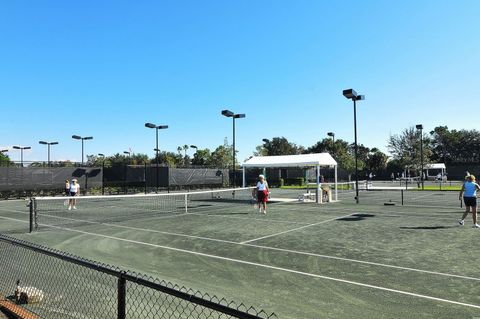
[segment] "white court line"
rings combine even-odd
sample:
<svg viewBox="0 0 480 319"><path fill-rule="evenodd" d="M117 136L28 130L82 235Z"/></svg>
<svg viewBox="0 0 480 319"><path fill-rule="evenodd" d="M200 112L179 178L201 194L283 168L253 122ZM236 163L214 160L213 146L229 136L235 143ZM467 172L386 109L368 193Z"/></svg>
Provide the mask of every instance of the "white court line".
<svg viewBox="0 0 480 319"><path fill-rule="evenodd" d="M318 254L286 249L278 248L260 245L250 244L239 244L241 245L271 250L297 254L327 259L331 259L350 262L356 263L376 266L395 269L411 271L430 274L469 280L480 281L480 278L458 275L425 270L413 268L392 265L380 263L359 260L333 256Z"/></svg>
<svg viewBox="0 0 480 319"><path fill-rule="evenodd" d="M421 198L424 198L429 196L433 196L435 194L433 193L429 193L431 194L426 194L424 195L411 198L411 200L417 200Z"/></svg>
<svg viewBox="0 0 480 319"><path fill-rule="evenodd" d="M350 216L354 214L349 214L347 215L346 215L334 218L311 224L310 224L292 229L277 233L249 240L242 242L241 243L241 244L245 244L263 239L264 239L276 236L295 231L318 225L332 221Z"/></svg>
<svg viewBox="0 0 480 319"><path fill-rule="evenodd" d="M308 223L280 220L269 219L259 218L251 218L234 216L224 215L219 215L203 213L185 213L188 215L206 216L209 217L228 218L233 219L248 220L252 220L266 222L270 223L271 222L281 223L294 224L308 225Z"/></svg>
<svg viewBox="0 0 480 319"><path fill-rule="evenodd" d="M363 287L400 294L424 299L453 304L467 307L480 309L479 305L464 303L456 301L420 294L405 291L368 284L327 276L309 273L286 268L269 265L253 262L203 253L166 246L149 243L133 240L87 232L73 229L46 225L41 225L88 235L126 242L146 246L170 250L200 256L242 264L269 269L291 273L315 278L328 280Z"/></svg>
<svg viewBox="0 0 480 319"><path fill-rule="evenodd" d="M147 232L157 233L162 234L182 237L198 239L219 242L234 244L238 244L238 242L224 240L213 238L199 236L168 232L157 230L148 229L130 226L120 225L102 222L82 220L71 218L54 216L54 215L43 214L43 216L72 221L85 223L95 225L102 225L106 226L126 229L137 230ZM60 227L52 225L50 227ZM50 226L48 224L43 226ZM41 225L43 224L38 224ZM70 228L65 228L68 229Z"/></svg>
<svg viewBox="0 0 480 319"><path fill-rule="evenodd" d="M424 273L469 280L480 281L480 278L445 273L426 270L380 263L359 260L341 257L305 252L280 248L266 246L253 244L246 244L224 240L197 236L174 233L155 230L127 226L107 224L108 223L88 222L87 223L107 225L108 226L123 228L148 232L158 233L175 236L207 240L243 246L253 247L268 250L278 251L303 255L327 259L337 260L356 263L376 266ZM6 217L0 216L0 218L27 223L27 221ZM48 225L42 225L44 226L69 230L71 229L58 226Z"/></svg>

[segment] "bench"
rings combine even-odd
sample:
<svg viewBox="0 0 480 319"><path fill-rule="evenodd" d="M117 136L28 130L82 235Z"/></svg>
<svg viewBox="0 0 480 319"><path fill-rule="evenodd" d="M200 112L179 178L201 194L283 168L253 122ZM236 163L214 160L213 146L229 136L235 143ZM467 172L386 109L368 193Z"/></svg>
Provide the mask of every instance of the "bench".
<svg viewBox="0 0 480 319"><path fill-rule="evenodd" d="M19 319L40 319L40 317L21 306L7 299L2 296L0 296L0 309L4 311L6 313Z"/></svg>

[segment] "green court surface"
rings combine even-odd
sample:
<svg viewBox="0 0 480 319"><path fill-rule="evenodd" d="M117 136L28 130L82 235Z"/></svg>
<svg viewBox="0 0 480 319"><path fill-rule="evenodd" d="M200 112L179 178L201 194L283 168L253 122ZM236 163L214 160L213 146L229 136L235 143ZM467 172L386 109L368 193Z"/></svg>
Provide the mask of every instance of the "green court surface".
<svg viewBox="0 0 480 319"><path fill-rule="evenodd" d="M266 215L261 214L250 204L236 204L186 213L179 212L156 215L139 215L129 221L125 219L83 223L91 214L101 216L102 212L78 204L77 211L66 211L66 207L58 207L70 222L53 227L43 226L28 235L28 209L25 201L0 201L0 232L98 261L118 266L257 307L283 318L480 318L480 278L478 270L479 259L475 246L480 234L480 229L473 229L470 216L464 226L458 226L457 219L462 215L457 194L443 193L427 194L415 192L407 195L410 206L398 206L398 192L387 192L362 192L359 206L354 203L352 193L340 195L341 202L327 204L278 202L271 204ZM272 196L277 198L294 197L299 190L273 190ZM392 202L395 206L384 206L383 202ZM421 208L413 204L427 203Z"/></svg>

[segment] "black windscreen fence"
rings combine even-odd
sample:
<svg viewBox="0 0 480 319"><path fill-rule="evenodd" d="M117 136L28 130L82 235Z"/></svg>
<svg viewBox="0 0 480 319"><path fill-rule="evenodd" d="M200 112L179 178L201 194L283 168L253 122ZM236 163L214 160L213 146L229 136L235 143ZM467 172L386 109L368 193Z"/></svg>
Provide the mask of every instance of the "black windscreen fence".
<svg viewBox="0 0 480 319"><path fill-rule="evenodd" d="M218 188L230 186L231 177L228 169L206 168L202 167L188 168L172 168L164 166L148 165L119 165L110 167L0 167L0 197L43 195L49 195L62 194L65 189L65 181L76 178L80 185L82 194L88 193L93 194L126 193L150 192L162 189L175 189ZM240 186L242 179L237 179Z"/></svg>
<svg viewBox="0 0 480 319"><path fill-rule="evenodd" d="M87 188L98 187L102 187L102 179L103 173L101 167L26 167L0 167L0 191L15 191L28 190L32 191L45 190L57 190L62 191L65 187L65 180L70 179L76 178L81 186Z"/></svg>

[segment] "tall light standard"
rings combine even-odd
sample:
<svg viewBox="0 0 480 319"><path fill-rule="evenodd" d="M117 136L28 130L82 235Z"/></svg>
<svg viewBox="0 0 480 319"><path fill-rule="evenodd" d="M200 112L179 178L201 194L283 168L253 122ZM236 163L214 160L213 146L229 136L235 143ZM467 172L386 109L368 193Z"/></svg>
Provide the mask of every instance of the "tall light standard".
<svg viewBox="0 0 480 319"><path fill-rule="evenodd" d="M421 124L417 124L416 127L417 131L418 129L420 133L420 143L421 161L421 178L422 190L424 190L424 162L423 143L423 125Z"/></svg>
<svg viewBox="0 0 480 319"><path fill-rule="evenodd" d="M48 165L50 168L50 146L53 145L57 145L60 143L56 142L51 142L39 141L39 144L46 145L47 145L48 151Z"/></svg>
<svg viewBox="0 0 480 319"><path fill-rule="evenodd" d="M73 135L72 138L77 140L81 140L82 144L82 165L84 165L84 140L91 140L94 138L90 136L88 137L82 137L77 135Z"/></svg>
<svg viewBox="0 0 480 319"><path fill-rule="evenodd" d="M159 140L158 131L161 129L168 129L168 125L158 125L151 123L145 123L145 127L149 128L156 129L156 148L154 149L156 153L156 189L158 193L159 183L159 176L158 172L159 160L159 151L158 138Z"/></svg>
<svg viewBox="0 0 480 319"><path fill-rule="evenodd" d="M32 148L28 146L24 147L18 146L13 146L14 149L17 149L21 151L21 165L23 168L23 151L26 150L31 149Z"/></svg>
<svg viewBox="0 0 480 319"><path fill-rule="evenodd" d="M351 99L353 101L354 107L354 134L355 142L354 140L355 166L355 173L356 191L356 195L355 199L357 204L359 203L359 195L358 174L358 153L357 132L356 107L356 101L364 100L366 96L362 95L358 95L356 91L352 89L345 89L347 90L343 90L343 94L347 99Z"/></svg>
<svg viewBox="0 0 480 319"><path fill-rule="evenodd" d="M230 117L233 119L233 146L232 144L233 152L233 186L235 189L236 183L236 162L235 143L235 134L236 130L235 127L235 119L240 118L244 118L247 116L244 114L236 114L233 112L229 110L222 110L221 113L223 116Z"/></svg>
<svg viewBox="0 0 480 319"><path fill-rule="evenodd" d="M98 153L97 156L102 158L102 195L104 195L105 186L104 183L105 183L104 181L104 177L105 171L104 173L105 165L105 155L101 153Z"/></svg>
<svg viewBox="0 0 480 319"><path fill-rule="evenodd" d="M332 137L332 143L333 155L335 155L335 133L331 132L329 132L328 131L327 136Z"/></svg>

